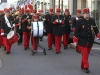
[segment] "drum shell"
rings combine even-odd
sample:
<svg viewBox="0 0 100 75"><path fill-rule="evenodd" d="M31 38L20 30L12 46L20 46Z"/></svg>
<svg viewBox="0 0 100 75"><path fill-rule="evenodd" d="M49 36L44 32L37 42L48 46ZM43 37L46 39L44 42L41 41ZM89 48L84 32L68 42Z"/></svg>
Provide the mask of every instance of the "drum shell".
<svg viewBox="0 0 100 75"><path fill-rule="evenodd" d="M32 37L42 37L43 35L43 30L44 26L43 28L43 22L32 22L31 27L32 27L31 32ZM38 28L39 25L39 30Z"/></svg>
<svg viewBox="0 0 100 75"><path fill-rule="evenodd" d="M11 45L17 42L18 42L18 35L15 33L13 37L9 39L8 40L9 44L11 44Z"/></svg>

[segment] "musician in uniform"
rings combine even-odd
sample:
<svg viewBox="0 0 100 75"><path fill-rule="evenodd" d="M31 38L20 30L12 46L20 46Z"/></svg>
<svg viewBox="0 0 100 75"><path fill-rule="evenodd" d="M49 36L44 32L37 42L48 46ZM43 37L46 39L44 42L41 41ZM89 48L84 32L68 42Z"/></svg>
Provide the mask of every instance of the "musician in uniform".
<svg viewBox="0 0 100 75"><path fill-rule="evenodd" d="M25 50L29 49L30 36L30 30L28 29L27 28L28 25L31 25L31 20L32 16L30 14L28 8L27 10L26 8L25 13L22 17L22 26L23 30L22 28L23 32L23 38L24 48Z"/></svg>
<svg viewBox="0 0 100 75"><path fill-rule="evenodd" d="M39 42L39 37L38 36L36 37L33 36L33 32L31 33L32 35L31 41L34 52L35 54L37 51L38 47L37 43ZM34 22L38 22L38 15L34 14L36 15L33 16L31 21ZM32 26L27 26L27 29L31 30L32 28Z"/></svg>
<svg viewBox="0 0 100 75"><path fill-rule="evenodd" d="M48 47L49 49L47 50L51 50L52 49L53 37L53 25L51 21L51 19L53 15L53 8L50 8L49 10L49 14L45 15L45 19L46 19L44 23L45 23L45 26L48 38Z"/></svg>
<svg viewBox="0 0 100 75"><path fill-rule="evenodd" d="M81 14L81 10L79 9L77 9L76 12L76 16L75 17L71 17L73 18L73 22L72 27L73 25L73 30L74 32L77 25L77 20L80 20L78 19L83 18Z"/></svg>
<svg viewBox="0 0 100 75"><path fill-rule="evenodd" d="M56 9L56 14L52 17L53 29L53 33L55 38L55 42L56 54L57 54L61 53L60 48L61 50L61 38L63 34L63 27L62 27L64 24L64 16L59 14L61 13L61 9L59 8Z"/></svg>
<svg viewBox="0 0 100 75"><path fill-rule="evenodd" d="M64 16L64 24L65 22L64 26L64 30L63 39L64 49L68 48L68 42L70 34L70 30L71 32L70 27L69 21L71 17L71 16L69 12L69 9L65 9Z"/></svg>
<svg viewBox="0 0 100 75"><path fill-rule="evenodd" d="M1 28L1 19L3 16L3 10L0 10L0 30ZM3 36L0 35L0 47L3 46ZM0 33L1 35L1 30Z"/></svg>
<svg viewBox="0 0 100 75"><path fill-rule="evenodd" d="M79 9L77 10L76 11L76 17L73 18L72 26L72 30L74 33L77 26L77 21L83 18L83 16L81 14L81 10ZM76 48L76 52L81 53L79 46L77 44ZM73 41L75 39L73 36Z"/></svg>
<svg viewBox="0 0 100 75"><path fill-rule="evenodd" d="M81 69L82 69L87 73L91 72L89 70L89 64L88 60L89 54L93 45L95 36L96 35L98 40L98 37L100 40L100 36L99 31L96 25L94 20L91 18L90 18L89 14L90 16L89 12L90 13L88 8L84 8L83 11L83 16L84 18L78 21L76 30L75 31L75 35L74 33L76 40L77 38L78 42L77 44L81 47L80 48L82 54ZM75 41L74 43L76 43Z"/></svg>
<svg viewBox="0 0 100 75"><path fill-rule="evenodd" d="M16 29L16 33L18 33L20 37L18 41L18 45L22 44L23 38L22 25L22 20L21 22L22 18L22 11L20 10L19 9L18 16L17 15L15 21Z"/></svg>
<svg viewBox="0 0 100 75"><path fill-rule="evenodd" d="M1 18L1 35L4 36L3 39L4 43L4 47L6 47L6 54L10 54L11 46L11 44L9 42L7 38L7 35L13 27L14 23L14 19L12 19L12 17L10 15L10 10L6 8L4 10L5 15Z"/></svg>

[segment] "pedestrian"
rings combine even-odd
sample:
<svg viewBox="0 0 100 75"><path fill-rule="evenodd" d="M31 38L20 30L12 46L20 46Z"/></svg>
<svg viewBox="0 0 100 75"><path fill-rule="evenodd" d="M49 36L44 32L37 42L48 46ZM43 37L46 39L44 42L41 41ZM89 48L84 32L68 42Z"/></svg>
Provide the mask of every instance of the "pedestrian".
<svg viewBox="0 0 100 75"><path fill-rule="evenodd" d="M61 9L59 8L56 9L56 13L52 18L53 28L53 32L55 40L55 42L56 54L57 54L61 53L60 48L61 50L61 39L63 34L63 30L64 20L64 16L59 13L61 13Z"/></svg>
<svg viewBox="0 0 100 75"><path fill-rule="evenodd" d="M64 49L67 49L68 47L68 42L70 34L70 30L71 32L70 27L70 23L69 23L71 16L69 11L70 10L66 8L64 14L64 23L65 23L63 28L64 28L63 41Z"/></svg>
<svg viewBox="0 0 100 75"><path fill-rule="evenodd" d="M46 19L44 22L44 23L46 30L48 38L48 50L51 50L52 49L53 39L53 25L51 21L51 19L53 15L53 8L50 8L49 10L49 14L45 15L45 19Z"/></svg>
<svg viewBox="0 0 100 75"><path fill-rule="evenodd" d="M34 53L36 53L38 48L39 38L39 36L35 36L37 37L33 36L33 31L31 34L31 39L32 47L34 51ZM32 18L31 22L38 22L38 15L34 15ZM27 30L28 29L32 31L32 26L27 26ZM34 24L33 23L33 25L34 25Z"/></svg>
<svg viewBox="0 0 100 75"><path fill-rule="evenodd" d="M81 19L82 18L83 18L82 14L80 13L82 13L81 9L77 9L76 12L76 16L73 20L72 28L73 26L72 31L74 32L77 26L77 21ZM80 49L78 45L76 45L76 52L81 53ZM75 39L73 36L73 41Z"/></svg>
<svg viewBox="0 0 100 75"><path fill-rule="evenodd" d="M83 16L84 18L78 21L74 36L75 36L75 37L78 41L78 43L77 43L80 47L81 52L82 56L81 65L81 69L85 71L87 73L91 72L90 71L89 68L89 64L88 60L89 54L93 45L95 36L96 34L97 38L99 38L100 40L100 36L99 31L96 25L94 20L91 18L90 19L90 15L89 17L90 13L89 8L84 8L83 11ZM75 40L74 43L76 43Z"/></svg>
<svg viewBox="0 0 100 75"><path fill-rule="evenodd" d="M18 33L20 37L18 41L18 45L22 44L23 38L22 25L22 20L21 22L22 18L22 12L23 11L19 10L18 15L17 15L15 20L16 28L16 33Z"/></svg>
<svg viewBox="0 0 100 75"><path fill-rule="evenodd" d="M25 11L25 13L22 17L22 24L23 36L24 49L26 50L29 49L30 36L30 30L27 29L27 26L30 25L31 27L31 23L32 15L31 17L30 12L27 8Z"/></svg>
<svg viewBox="0 0 100 75"><path fill-rule="evenodd" d="M7 34L12 30L15 24L14 25L15 21L14 23L14 19L10 14L10 10L7 8L5 8L4 11L5 15L1 18L1 35L5 37L3 37L4 45L5 49L6 47L6 54L10 54L11 50L11 47L12 45L7 38ZM13 41L12 40L12 42L13 42Z"/></svg>
<svg viewBox="0 0 100 75"><path fill-rule="evenodd" d="M0 31L1 29L1 19L3 16L3 10L0 10ZM3 46L3 36L0 35L0 47ZM1 30L0 33L1 35Z"/></svg>

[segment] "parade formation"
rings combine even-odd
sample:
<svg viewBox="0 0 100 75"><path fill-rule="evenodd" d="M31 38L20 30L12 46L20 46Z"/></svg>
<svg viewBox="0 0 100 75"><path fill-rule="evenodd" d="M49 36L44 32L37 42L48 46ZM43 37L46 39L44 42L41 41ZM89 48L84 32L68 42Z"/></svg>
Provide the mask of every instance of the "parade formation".
<svg viewBox="0 0 100 75"><path fill-rule="evenodd" d="M60 54L61 52L61 44L63 44L63 48L66 49L68 49L69 38L70 38L72 32L73 34L73 42L69 42L74 44L72 45L75 46L76 53L77 52L82 54L81 67L81 69L87 73L91 72L89 70L89 64L88 60L89 54L93 45L94 40L95 36L99 41L100 37L100 34L98 29L95 23L94 19L90 18L89 14L90 12L89 8L84 8L83 10L77 9L76 12L76 16L74 17L71 16L68 8L65 9L63 14L61 14L61 9L59 8L57 8L55 12L53 8L50 8L48 14L43 14L43 10L41 10L37 11L36 9L32 8L33 9L28 9L24 8L16 7L17 8L13 10L12 8L4 8L4 10L0 10L0 47L2 47L3 45L5 52L6 50L6 54L10 54L11 52L11 48L13 44L17 42L19 46L22 43L24 50L28 50L30 45L30 41L31 41L31 45L33 49L34 54L36 54L38 47L39 41L43 41L44 31L46 31L48 39L47 40L48 46L48 50L52 50L52 46L54 43L55 48L55 52L56 54ZM40 26L38 28L36 25ZM35 29L35 25L36 27ZM82 14L84 15L81 15Z"/></svg>

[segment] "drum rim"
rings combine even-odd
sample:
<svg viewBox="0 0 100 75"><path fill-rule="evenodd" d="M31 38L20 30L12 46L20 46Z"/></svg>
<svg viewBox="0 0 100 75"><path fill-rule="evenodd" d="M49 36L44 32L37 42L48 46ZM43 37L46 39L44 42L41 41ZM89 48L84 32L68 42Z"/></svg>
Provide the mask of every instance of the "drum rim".
<svg viewBox="0 0 100 75"><path fill-rule="evenodd" d="M13 37L14 35L14 31L10 31L7 35L7 39L9 39ZM11 34L12 32L12 36L10 36Z"/></svg>

